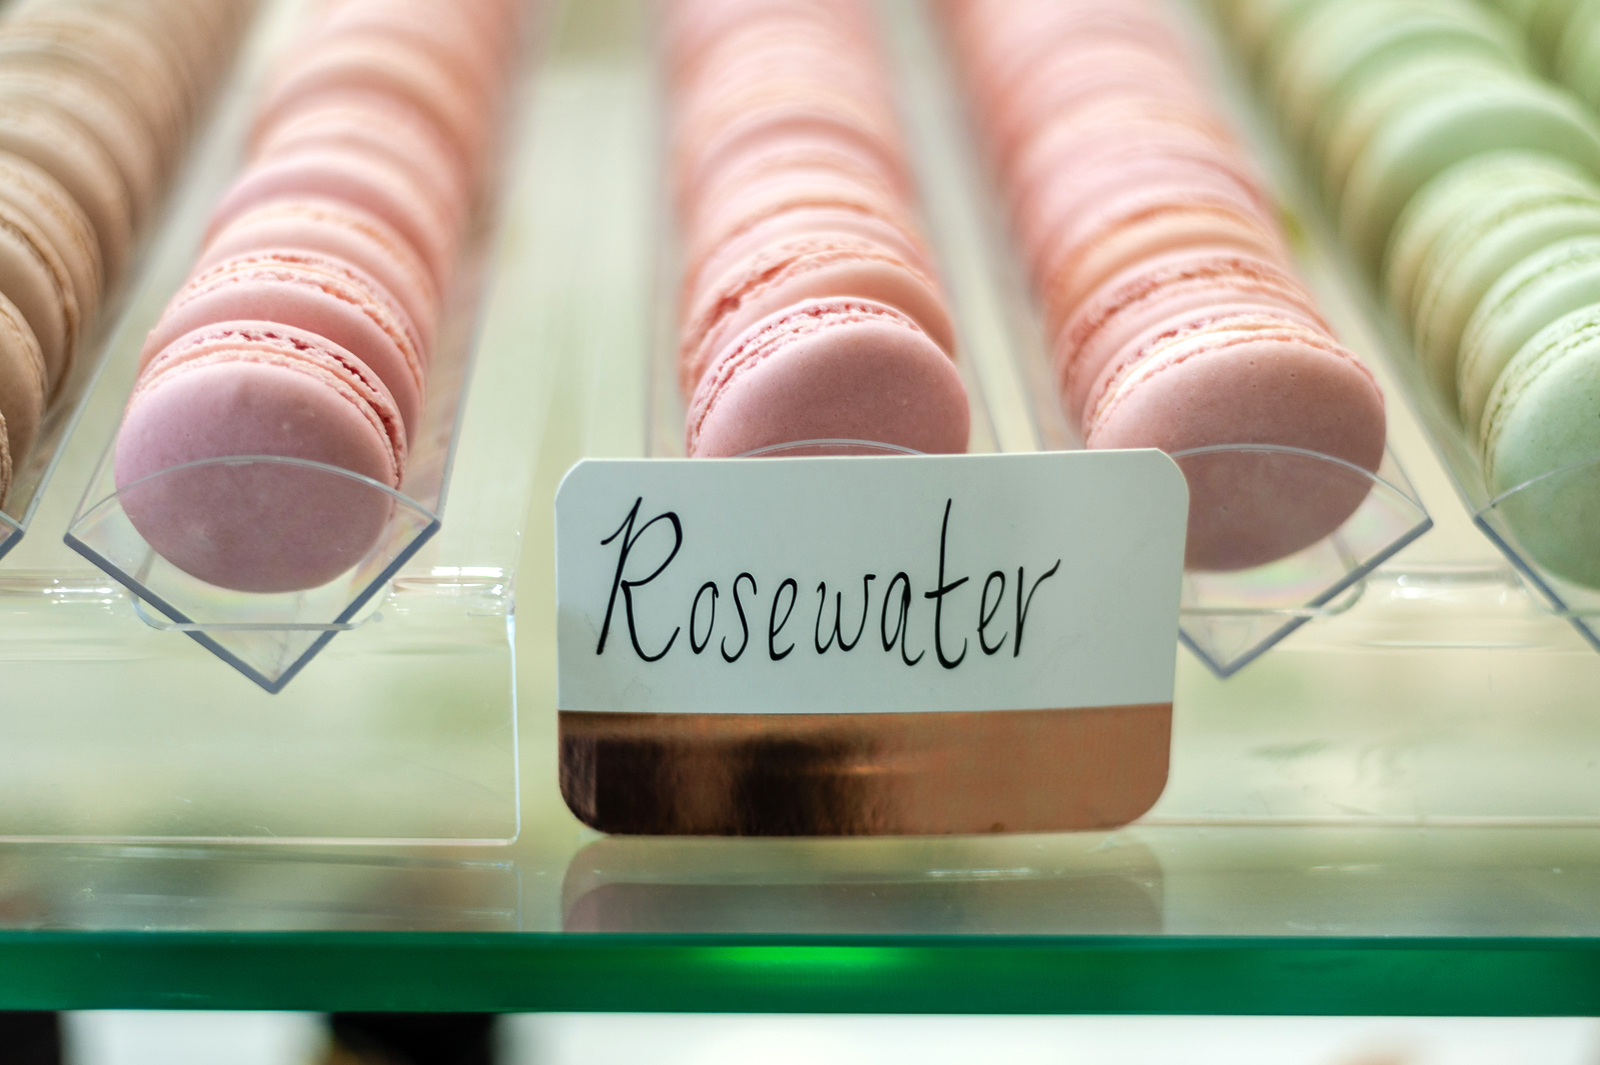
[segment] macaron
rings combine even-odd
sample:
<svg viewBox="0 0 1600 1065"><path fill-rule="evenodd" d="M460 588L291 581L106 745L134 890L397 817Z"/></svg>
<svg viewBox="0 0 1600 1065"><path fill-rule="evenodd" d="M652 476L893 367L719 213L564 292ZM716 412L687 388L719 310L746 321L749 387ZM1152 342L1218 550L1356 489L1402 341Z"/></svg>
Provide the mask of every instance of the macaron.
<svg viewBox="0 0 1600 1065"><path fill-rule="evenodd" d="M691 457L734 457L762 447L810 439L852 439L899 446L927 453L965 452L971 419L965 391L953 361L911 318L887 306L858 298L808 300L761 320L735 339L708 369L693 395L688 416L686 450Z"/></svg>
<svg viewBox="0 0 1600 1065"><path fill-rule="evenodd" d="M1577 101L1555 89L1525 81L1482 84L1467 90L1431 97L1383 122L1356 160L1340 202L1340 230L1359 261L1376 270L1393 227L1408 201L1432 178L1456 163L1480 152L1520 148L1546 152L1568 160L1591 174L1600 175L1600 129Z"/></svg>
<svg viewBox="0 0 1600 1065"><path fill-rule="evenodd" d="M65 373L77 343L80 320L72 278L64 262L46 235L25 212L5 198L0 189L0 293L5 293L23 316L39 345L52 394Z"/></svg>
<svg viewBox="0 0 1600 1065"><path fill-rule="evenodd" d="M1054 346L1054 359L1065 412L1077 427L1082 424L1092 388L1108 364L1133 341L1148 330L1179 315L1208 308L1228 306L1251 306L1275 311L1327 331L1310 293L1282 266L1267 260L1219 249L1196 248L1144 260L1110 279L1086 300L1057 333Z"/></svg>
<svg viewBox="0 0 1600 1065"><path fill-rule="evenodd" d="M139 360L142 372L177 339L203 327L231 321L268 321L319 336L354 356L385 385L410 440L419 426L426 365L414 328L398 304L375 280L343 261L315 253L279 250L245 254L226 260L194 277L175 295L148 336Z"/></svg>
<svg viewBox="0 0 1600 1065"><path fill-rule="evenodd" d="M1393 229L1380 274L1391 306L1408 319L1412 313L1418 276L1440 238L1460 224L1463 217L1508 195L1514 199L1540 191L1579 193L1594 187L1593 179L1578 167L1558 157L1532 152L1507 151L1485 153L1468 158L1437 175L1410 201Z"/></svg>
<svg viewBox="0 0 1600 1065"><path fill-rule="evenodd" d="M484 158L493 119L465 79L433 54L405 40L366 34L318 38L296 53L271 86L258 111L257 129L274 125L283 113L303 107L307 100L335 93L373 93L400 101L428 120L454 149L459 169L474 172Z"/></svg>
<svg viewBox="0 0 1600 1065"><path fill-rule="evenodd" d="M1461 337L1473 312L1494 282L1529 254L1571 236L1600 235L1600 184L1582 193L1532 195L1471 218L1439 241L1422 271L1413 322L1416 347L1423 363L1447 400L1457 395L1456 368Z"/></svg>
<svg viewBox="0 0 1600 1065"><path fill-rule="evenodd" d="M48 395L48 384L43 356L25 318L14 304L0 291L0 508L4 507L5 499L15 473L27 460L42 421Z"/></svg>
<svg viewBox="0 0 1600 1065"><path fill-rule="evenodd" d="M745 332L752 324L801 301L826 297L855 297L891 306L910 317L945 353L955 352L954 328L934 280L891 252L861 240L823 235L798 238L771 246L759 256L710 285L686 319L680 351L680 368L684 393L690 395L709 364L733 338Z"/></svg>
<svg viewBox="0 0 1600 1065"><path fill-rule="evenodd" d="M120 279L132 247L132 203L112 158L82 127L68 117L42 109L0 108L0 150L22 157L37 165L66 189L93 225L107 279Z"/></svg>
<svg viewBox="0 0 1600 1065"><path fill-rule="evenodd" d="M440 295L422 259L394 228L375 215L356 206L333 200L301 198L268 201L235 217L208 241L192 272L200 275L226 259L255 252L285 250L319 253L346 262L372 278L399 303L419 335L423 352L433 350L435 325L440 309Z"/></svg>
<svg viewBox="0 0 1600 1065"><path fill-rule="evenodd" d="M292 592L320 586L359 563L379 540L395 504L386 489L398 488L405 463L405 436L399 415L381 381L347 351L313 333L268 323L237 322L205 327L171 343L145 371L130 398L115 447L115 478L123 511L151 548L180 570L215 586L248 593ZM372 483L284 460L302 460L350 471ZM241 456L269 456L267 461L229 464L206 461Z"/></svg>
<svg viewBox="0 0 1600 1065"><path fill-rule="evenodd" d="M1122 363L1108 367L1091 398L1083 429L1089 448L1157 447L1171 453L1212 446L1264 444L1296 448L1339 459L1362 470L1375 471L1382 460L1385 436L1384 401L1371 373L1355 356L1320 331L1278 313L1197 311L1160 325L1126 348ZM1192 502L1186 565L1199 570L1236 570L1263 564L1312 545L1337 529L1355 511L1370 489L1370 480L1320 460L1263 456L1202 463L1187 471Z"/></svg>
<svg viewBox="0 0 1600 1065"><path fill-rule="evenodd" d="M42 238L59 257L70 280L70 286L79 316L79 335L85 334L97 318L103 297L104 274L97 241L89 221L67 190L36 165L12 153L0 152L0 196L21 210L40 231Z"/></svg>
<svg viewBox="0 0 1600 1065"><path fill-rule="evenodd" d="M378 157L405 172L453 225L461 226L471 206L471 174L458 166L455 153L427 120L399 102L374 94L326 93L310 98L299 108L280 111L275 122L257 131L252 147L257 158L272 158L325 147Z"/></svg>
<svg viewBox="0 0 1600 1065"><path fill-rule="evenodd" d="M1490 392L1512 358L1545 326L1573 312L1600 303L1600 236L1579 236L1552 244L1523 259L1499 278L1482 299L1467 326L1461 343L1457 377L1460 413L1469 435L1477 439Z"/></svg>
<svg viewBox="0 0 1600 1065"><path fill-rule="evenodd" d="M1489 396L1480 431L1486 487L1493 498L1518 490L1493 508L1507 523L1520 549L1554 575L1591 589L1600 586L1600 421L1600 306L1590 306L1559 318L1534 335L1506 367Z"/></svg>
<svg viewBox="0 0 1600 1065"><path fill-rule="evenodd" d="M425 263L435 286L443 292L450 275L457 236L443 207L433 201L406 171L375 156L346 149L326 147L305 149L253 163L226 192L214 210L207 234L208 241L236 218L266 202L287 198L329 199L347 203L378 216L402 236Z"/></svg>

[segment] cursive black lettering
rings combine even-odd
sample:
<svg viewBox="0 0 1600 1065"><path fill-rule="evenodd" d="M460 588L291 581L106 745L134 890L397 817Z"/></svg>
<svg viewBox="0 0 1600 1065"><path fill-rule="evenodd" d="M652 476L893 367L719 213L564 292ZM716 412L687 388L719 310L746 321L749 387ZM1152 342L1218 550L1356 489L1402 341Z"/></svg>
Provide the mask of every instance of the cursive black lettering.
<svg viewBox="0 0 1600 1065"><path fill-rule="evenodd" d="M755 579L749 572L741 572L735 579L732 586L732 592L743 633L743 640L737 652L731 656L726 651L726 637L721 641L720 651L725 661L731 663L741 657L748 645L750 632L748 623L739 594L739 582L747 579L750 583L752 595L759 594Z"/></svg>
<svg viewBox="0 0 1600 1065"><path fill-rule="evenodd" d="M990 573L985 581L980 598L980 610L978 628L981 649L985 655L992 655L1002 650L1009 634L1003 634L993 647L988 644L985 637L985 630L1003 604L1006 580L1005 574L998 570ZM988 606L991 583L998 578L1000 587L992 609Z"/></svg>
<svg viewBox="0 0 1600 1065"><path fill-rule="evenodd" d="M909 612L912 601L911 583L908 574L902 571L896 574L887 587L880 620L880 634L885 652L892 651L898 641L903 662L909 666L914 666L924 657L925 651L919 653L915 659L908 657L909 621ZM887 618L896 584L903 584L896 630L893 637L889 635Z"/></svg>
<svg viewBox="0 0 1600 1065"><path fill-rule="evenodd" d="M1014 643L1013 657L1017 657L1020 653L1024 625L1028 611L1031 607L1031 601L1040 584L1057 573L1062 561L1058 559L1054 566L1037 580L1029 591L1025 602L1022 593L1024 582L1024 568L1019 566L1016 602L1016 633Z"/></svg>
<svg viewBox="0 0 1600 1065"><path fill-rule="evenodd" d="M775 640L791 616L797 599L798 591L797 582L792 578L786 578L780 585L775 595L769 618L769 632L768 636L769 656L773 661L779 661L788 656L796 646L792 643L780 653L775 646ZM790 595L788 607L781 622L777 620L779 604L786 588Z"/></svg>
<svg viewBox="0 0 1600 1065"><path fill-rule="evenodd" d="M818 583L819 601L818 614L814 636L814 645L818 654L826 653L836 641L840 651L847 652L853 650L863 636L870 605L870 581L876 579L876 575L870 573L863 576L863 609L856 637L847 643L842 634L842 593L835 592L835 619L833 627L833 633L825 644L819 639L826 597L826 582Z"/></svg>
<svg viewBox="0 0 1600 1065"><path fill-rule="evenodd" d="M933 600L935 605L935 646L937 659L944 668L953 669L959 666L967 654L967 642L964 638L961 654L952 660L946 656L942 646L942 611L945 596L967 582L970 578L964 577L948 584L944 581L947 532L952 500L947 498L941 529L938 569L938 581L935 589L924 593L925 598Z"/></svg>
<svg viewBox="0 0 1600 1065"><path fill-rule="evenodd" d="M696 655L701 654L709 644L714 631L716 603L719 596L719 589L715 582L707 581L700 588L693 599L690 618L690 644L692 652ZM702 642L696 640L696 620L698 608L704 593L709 590L712 595L709 620L705 638Z"/></svg>
<svg viewBox="0 0 1600 1065"><path fill-rule="evenodd" d="M634 533L633 529L643 498L638 497L618 530L600 542L602 546L608 545L620 536L622 540L610 598L596 651L597 655L604 653L618 590L622 592L630 640L636 653L646 662L657 662L670 651L681 628L676 628L662 650L653 656L646 653L640 645L634 608L633 589L644 586L658 577L675 558L683 543L683 532L681 522L675 512L668 511L654 517ZM631 551L637 542L658 522L664 520L671 522L676 541L667 556L648 576L635 580L625 579L624 574Z"/></svg>

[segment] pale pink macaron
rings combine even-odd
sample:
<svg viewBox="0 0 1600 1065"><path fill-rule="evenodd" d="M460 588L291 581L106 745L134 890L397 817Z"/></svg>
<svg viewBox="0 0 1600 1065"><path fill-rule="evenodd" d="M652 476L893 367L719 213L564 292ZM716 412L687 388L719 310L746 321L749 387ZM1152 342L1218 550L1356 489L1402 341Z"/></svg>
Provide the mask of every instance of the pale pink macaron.
<svg viewBox="0 0 1600 1065"><path fill-rule="evenodd" d="M360 562L377 542L394 509L393 497L381 488L329 471L284 462L188 464L238 455L307 460L349 471L391 490L400 486L406 459L406 440L400 417L382 382L353 355L315 334L268 322L233 322L206 327L175 340L146 369L132 393L116 443L114 469L122 509L148 544L172 565L210 584L242 592L279 593L321 586Z"/></svg>
<svg viewBox="0 0 1600 1065"><path fill-rule="evenodd" d="M841 139L817 133L779 131L766 137L753 139L739 151L728 155L714 168L703 169L696 186L677 190L678 215L690 225L710 207L721 204L744 188L762 183L778 175L827 174L845 178L888 195L909 196L903 171L885 164L880 156L865 151Z"/></svg>
<svg viewBox="0 0 1600 1065"><path fill-rule="evenodd" d="M1122 270L1158 255L1194 247L1223 247L1278 263L1287 262L1288 253L1274 224L1232 196L1208 192L1189 192L1174 196L1170 190L1133 190L1107 199L1086 213L1058 245L1039 273L1049 335L1054 335L1092 292Z"/></svg>
<svg viewBox="0 0 1600 1065"><path fill-rule="evenodd" d="M213 213L207 236L208 240L239 216L268 201L300 197L336 200L369 211L394 228L412 247L427 266L433 284L442 292L450 276L457 235L444 209L424 192L408 172L373 155L325 146L259 161L249 166L224 195Z"/></svg>
<svg viewBox="0 0 1600 1065"><path fill-rule="evenodd" d="M691 457L737 456L764 447L815 439L847 439L894 445L928 453L958 453L966 450L970 420L966 392L953 362L907 315L868 300L833 298L805 301L754 324L725 349L698 384L688 414L686 450Z"/></svg>
<svg viewBox="0 0 1600 1065"><path fill-rule="evenodd" d="M720 276L759 254L772 245L795 237L837 235L866 241L887 250L927 274L934 272L930 254L917 235L879 215L843 206L804 206L767 215L718 245L707 249L685 268L682 306L686 312L704 288Z"/></svg>
<svg viewBox="0 0 1600 1065"><path fill-rule="evenodd" d="M325 147L375 155L405 171L438 206L446 218L458 227L467 218L475 176L459 168L454 151L426 119L401 103L374 93L329 93L303 101L303 107L281 110L273 123L258 129L252 147L257 158L271 158Z"/></svg>
<svg viewBox="0 0 1600 1065"><path fill-rule="evenodd" d="M1363 471L1377 471L1385 445L1385 404L1371 372L1351 353L1321 331L1283 314L1265 311L1211 312L1199 309L1151 329L1104 371L1090 402L1083 432L1090 448L1158 448L1171 453L1219 445L1274 445L1296 448L1339 459ZM1184 460L1192 500L1186 565L1201 570L1238 570L1274 561L1317 542L1342 525L1371 490L1370 479L1336 464L1281 454L1243 454Z"/></svg>
<svg viewBox="0 0 1600 1065"><path fill-rule="evenodd" d="M396 301L372 278L340 260L316 253L275 250L238 256L222 262L193 278L176 294L148 336L140 358L141 369L147 368L176 339L204 327L230 321L269 321L322 337L355 356L382 381L394 402L409 439L413 439L420 420L427 367L414 328Z"/></svg>
<svg viewBox="0 0 1600 1065"><path fill-rule="evenodd" d="M955 351L954 329L936 281L894 254L866 241L825 234L798 238L774 245L710 285L685 320L679 360L680 382L685 396L692 395L702 375L727 345L758 321L802 301L830 297L852 297L886 305L910 317L947 355Z"/></svg>
<svg viewBox="0 0 1600 1065"><path fill-rule="evenodd" d="M420 336L423 353L433 350L441 297L420 257L395 229L370 212L340 201L306 198L270 200L234 218L208 241L192 273L201 274L223 261L243 254L285 249L325 254L347 263L370 276L399 303Z"/></svg>
<svg viewBox="0 0 1600 1065"><path fill-rule="evenodd" d="M498 97L508 72L509 60L506 37L515 38L515 28L498 36L481 32L469 19L459 17L459 11L443 16L436 0L342 0L330 8L312 31L318 41L336 37L392 38L428 52L470 86L486 107Z"/></svg>
<svg viewBox="0 0 1600 1065"><path fill-rule="evenodd" d="M464 172L476 173L482 163L495 119L460 75L432 55L402 40L371 37L339 37L324 41L315 41L293 56L271 86L257 113L258 130L275 124L283 112L303 108L306 100L337 92L378 93L403 102L431 122L454 149Z"/></svg>
<svg viewBox="0 0 1600 1065"><path fill-rule="evenodd" d="M1232 305L1250 305L1273 309L1329 333L1310 294L1284 267L1266 260L1225 250L1202 248L1164 255L1136 264L1106 282L1088 298L1061 329L1054 342L1054 357L1064 408L1076 426L1080 424L1094 384L1106 367L1130 342L1158 324L1186 312Z"/></svg>
<svg viewBox="0 0 1600 1065"><path fill-rule="evenodd" d="M700 264L729 242L770 219L793 212L818 209L845 211L875 219L907 235L919 232L911 210L906 200L838 174L808 173L803 181L786 180L782 177L755 182L732 193L722 202L707 210L685 234L688 263Z"/></svg>

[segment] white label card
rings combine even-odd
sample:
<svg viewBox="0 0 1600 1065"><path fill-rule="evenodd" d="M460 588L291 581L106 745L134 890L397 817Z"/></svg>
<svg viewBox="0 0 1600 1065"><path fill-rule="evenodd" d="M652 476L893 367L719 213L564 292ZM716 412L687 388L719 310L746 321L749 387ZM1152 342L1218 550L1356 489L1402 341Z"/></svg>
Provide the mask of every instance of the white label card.
<svg viewBox="0 0 1600 1065"><path fill-rule="evenodd" d="M1176 465L1158 450L956 456L582 461L568 473L557 494L558 706L562 710L658 713L850 713L1045 709L1171 703L1188 487Z"/></svg>

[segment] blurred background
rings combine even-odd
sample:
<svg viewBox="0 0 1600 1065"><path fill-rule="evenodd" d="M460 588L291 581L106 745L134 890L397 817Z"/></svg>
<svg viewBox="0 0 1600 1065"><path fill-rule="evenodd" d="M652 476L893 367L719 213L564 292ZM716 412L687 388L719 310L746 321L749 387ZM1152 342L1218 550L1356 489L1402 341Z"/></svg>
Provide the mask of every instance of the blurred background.
<svg viewBox="0 0 1600 1065"><path fill-rule="evenodd" d="M605 1065L644 1062L660 1065L826 1062L835 1065L894 1062L943 1063L1001 1061L1022 1065L1456 1065L1600 1065L1600 1021L1585 1019L824 1016L577 1014L511 1015L493 1021L487 1049L467 1035L423 1053L335 1048L329 1040L327 1018L319 1014L198 1012L83 1012L63 1015L63 1060L70 1065L339 1065L384 1061L393 1065L473 1065L490 1060L505 1065ZM0 1063L15 1061L0 1047Z"/></svg>

